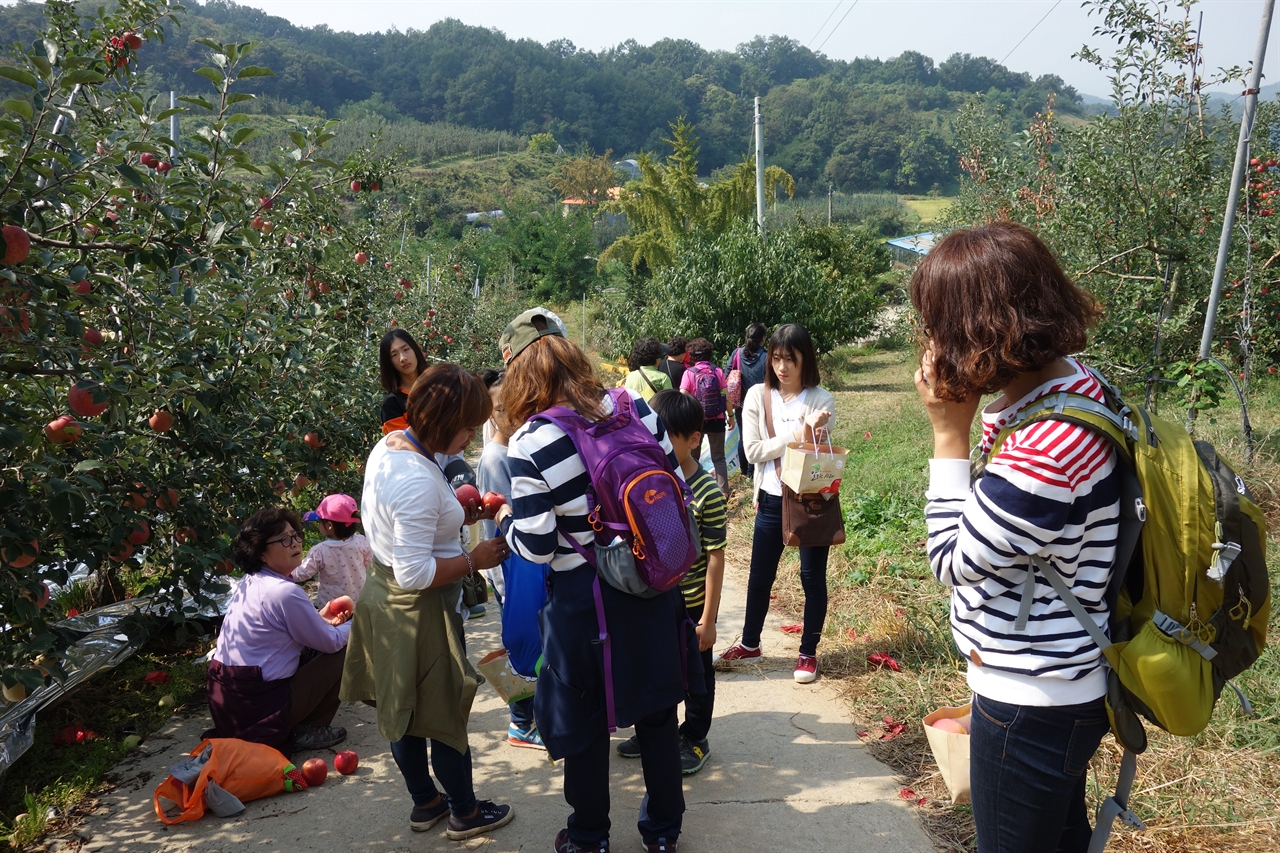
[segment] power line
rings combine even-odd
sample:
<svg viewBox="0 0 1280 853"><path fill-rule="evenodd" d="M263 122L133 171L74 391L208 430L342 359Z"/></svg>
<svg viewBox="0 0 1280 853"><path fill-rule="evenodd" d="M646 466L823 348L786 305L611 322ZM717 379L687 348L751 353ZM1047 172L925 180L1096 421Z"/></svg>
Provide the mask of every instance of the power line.
<svg viewBox="0 0 1280 853"><path fill-rule="evenodd" d="M1060 4L1063 0L1057 0L1047 13L1037 22L1009 52L1000 62L1001 66L1021 45Z"/></svg>
<svg viewBox="0 0 1280 853"><path fill-rule="evenodd" d="M838 2L819 29L811 39L807 46L811 48L813 43L825 28L835 13L846 0L838 0Z"/></svg>
<svg viewBox="0 0 1280 853"><path fill-rule="evenodd" d="M832 35L836 32L847 17L860 0L854 0L853 4L846 11L844 15L818 47L817 52L820 52Z"/></svg>

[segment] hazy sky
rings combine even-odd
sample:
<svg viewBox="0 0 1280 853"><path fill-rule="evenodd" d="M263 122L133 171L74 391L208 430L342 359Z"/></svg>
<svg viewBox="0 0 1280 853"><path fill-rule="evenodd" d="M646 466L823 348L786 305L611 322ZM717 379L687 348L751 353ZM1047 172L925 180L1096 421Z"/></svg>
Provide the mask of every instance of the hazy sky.
<svg viewBox="0 0 1280 853"><path fill-rule="evenodd" d="M1090 16L1079 0L665 0L237 0L306 27L323 23L336 30L366 32L390 29L426 29L435 21L452 17L469 24L496 28L512 38L529 38L543 43L564 37L583 49L599 50L632 38L645 45L665 37L690 39L709 49L731 49L757 35L784 34L804 44L839 59L867 56L888 58L911 49L941 61L956 51L1004 59L1009 68L1033 74L1056 73L1080 91L1101 96L1110 94L1103 74L1070 57L1083 44L1091 41L1098 15ZM1205 15L1202 33L1207 68L1251 62L1256 46L1263 0L1202 0L1195 9ZM1264 72L1280 63L1280 14L1276 17ZM1280 72L1272 71L1268 80L1280 79ZM1048 17L1027 35L1048 12Z"/></svg>

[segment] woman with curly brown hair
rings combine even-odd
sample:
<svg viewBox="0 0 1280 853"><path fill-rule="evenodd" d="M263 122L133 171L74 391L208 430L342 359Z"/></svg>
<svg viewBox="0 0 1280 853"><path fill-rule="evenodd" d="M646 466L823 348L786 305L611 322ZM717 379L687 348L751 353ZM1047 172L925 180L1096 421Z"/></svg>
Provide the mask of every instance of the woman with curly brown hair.
<svg viewBox="0 0 1280 853"><path fill-rule="evenodd" d="M952 588L951 617L954 641L968 661L968 684L972 690L971 783L978 847L981 852L1087 851L1091 833L1085 802L1086 768L1109 727L1104 701L1107 679L1104 656L1039 570L1031 572L1032 559L1048 560L1104 632L1108 623L1107 590L1116 553L1120 492L1116 453L1104 437L1088 428L1056 420L1038 421L1012 432L989 460L982 478L970 483L970 432L982 395L1000 392L981 412L981 452L989 453L997 436L1018 412L1042 397L1066 391L1104 402L1104 383L1072 354L1086 347L1088 330L1099 314L1094 300L1067 278L1047 246L1025 226L1002 222L948 234L916 268L910 294L921 322L922 359L914 380L935 432L926 510L929 561L938 581ZM1025 591L1033 592L1029 612L1021 611Z"/></svg>

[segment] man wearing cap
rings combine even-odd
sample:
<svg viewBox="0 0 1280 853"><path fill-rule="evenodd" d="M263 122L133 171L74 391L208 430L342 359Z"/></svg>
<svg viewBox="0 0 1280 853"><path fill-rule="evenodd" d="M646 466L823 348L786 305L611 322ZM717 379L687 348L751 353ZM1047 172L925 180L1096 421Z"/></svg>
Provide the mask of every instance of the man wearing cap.
<svg viewBox="0 0 1280 853"><path fill-rule="evenodd" d="M356 531L360 524L358 504L351 496L339 493L329 495L323 499L317 509L304 515L304 521L315 521L326 538L309 550L301 565L290 574L291 579L299 584L319 574L319 582L316 604L321 609L332 600L345 595L358 601L372 558L372 551L365 537Z"/></svg>

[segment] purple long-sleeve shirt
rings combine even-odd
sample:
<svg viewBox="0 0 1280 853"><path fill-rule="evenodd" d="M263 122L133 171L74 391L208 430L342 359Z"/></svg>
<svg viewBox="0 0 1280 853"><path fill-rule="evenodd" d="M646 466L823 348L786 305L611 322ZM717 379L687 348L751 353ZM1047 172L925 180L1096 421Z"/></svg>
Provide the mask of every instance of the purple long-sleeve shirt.
<svg viewBox="0 0 1280 853"><path fill-rule="evenodd" d="M226 666L259 666L264 682L291 677L297 671L300 653L307 647L326 653L337 652L347 645L351 625L349 621L339 626L332 626L321 618L304 591L288 578L264 567L255 573L245 575L232 592L213 658Z"/></svg>

